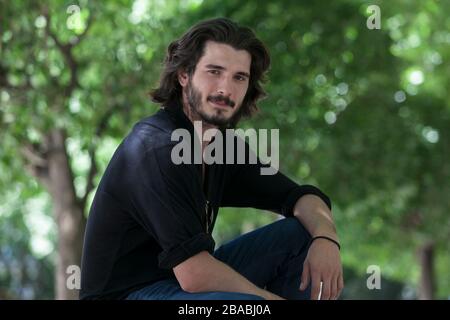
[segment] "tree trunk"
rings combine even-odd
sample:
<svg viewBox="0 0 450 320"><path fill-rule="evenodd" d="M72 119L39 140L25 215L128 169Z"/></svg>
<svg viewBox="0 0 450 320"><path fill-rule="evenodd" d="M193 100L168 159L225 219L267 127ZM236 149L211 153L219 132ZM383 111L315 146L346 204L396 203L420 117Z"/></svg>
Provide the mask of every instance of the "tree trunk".
<svg viewBox="0 0 450 320"><path fill-rule="evenodd" d="M431 240L419 248L419 258L421 269L420 284L419 295L419 299L424 300L432 300L434 297L434 291L435 287L434 276L434 244Z"/></svg>
<svg viewBox="0 0 450 320"><path fill-rule="evenodd" d="M54 217L57 225L58 233L58 246L55 279L55 291L56 299L78 299L79 290L75 289L69 289L66 284L68 276L66 272L68 267L71 265L81 266L81 257L86 220L83 213L83 209L76 195L73 178L73 174L69 163L69 159L65 145L66 136L62 129L53 129L47 136L47 145L48 177L47 184L52 200Z"/></svg>

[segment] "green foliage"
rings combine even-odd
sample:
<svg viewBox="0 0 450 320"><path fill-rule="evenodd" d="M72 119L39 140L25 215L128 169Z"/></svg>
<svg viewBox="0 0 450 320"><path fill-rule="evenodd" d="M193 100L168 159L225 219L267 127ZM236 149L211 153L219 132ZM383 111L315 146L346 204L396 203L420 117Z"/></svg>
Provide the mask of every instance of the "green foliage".
<svg viewBox="0 0 450 320"><path fill-rule="evenodd" d="M97 175L94 181L96 185L113 151L137 120L154 112L158 107L148 102L147 91L156 85L167 45L198 20L224 15L252 28L267 45L273 57L267 87L270 96L260 103L261 115L242 123L242 127L279 128L281 169L298 182L316 184L332 197L335 217L342 242L344 263L361 278L369 264L379 264L384 275L415 287L419 273L415 250L429 238L436 242L436 271L439 297L446 298L450 294L449 262L450 224L447 196L450 192L450 144L449 47L450 3L443 1L302 1L288 0L276 2L246 1L127 1L77 2L79 14L69 1L51 0L44 5L30 2L9 1L1 3L0 39L0 202L0 291L16 297L26 297L19 287L33 286L35 297L51 297L51 254L41 257L32 251L33 233L25 217L33 214L33 201L41 198L43 214L50 218L51 203L43 190L25 171L20 148L27 143L39 144L49 128L64 127L68 133L67 141L78 196L84 194L90 161L89 150L96 150ZM218 243L276 219L271 214L242 209L226 209L220 214L215 235ZM20 265L17 271L33 260L46 276L20 277L6 267L13 261ZM369 30L366 26L368 4L378 4L381 9L382 30ZM74 43L70 57L66 56L47 28L64 44ZM72 82L71 62L76 62L77 83ZM359 294L349 289L348 299ZM54 242L54 231L47 235Z"/></svg>

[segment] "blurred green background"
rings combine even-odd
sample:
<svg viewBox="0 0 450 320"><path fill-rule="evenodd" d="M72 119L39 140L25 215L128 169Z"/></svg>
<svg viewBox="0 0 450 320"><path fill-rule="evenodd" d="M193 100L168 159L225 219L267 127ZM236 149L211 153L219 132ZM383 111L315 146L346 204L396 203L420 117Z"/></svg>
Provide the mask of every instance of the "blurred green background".
<svg viewBox="0 0 450 320"><path fill-rule="evenodd" d="M342 299L448 299L450 295L450 221L449 217L450 173L450 67L450 1L419 0L381 1L340 0L336 1L200 1L125 0L111 1L0 1L0 299L35 299L74 298L77 290L67 290L67 265L78 264L84 225L96 186L114 150L138 120L155 112L158 107L148 101L147 92L156 85L167 45L198 20L224 16L251 27L270 49L273 61L266 88L270 96L260 103L261 114L239 125L243 128L280 128L280 170L299 182L317 185L332 198L334 215L341 240L346 287ZM222 209L214 232L217 244L276 219L276 215L251 209ZM366 284L369 265L379 266L381 273L381 289L369 290ZM367 7L374 4L380 7L381 29L369 29L366 23L371 14Z"/></svg>

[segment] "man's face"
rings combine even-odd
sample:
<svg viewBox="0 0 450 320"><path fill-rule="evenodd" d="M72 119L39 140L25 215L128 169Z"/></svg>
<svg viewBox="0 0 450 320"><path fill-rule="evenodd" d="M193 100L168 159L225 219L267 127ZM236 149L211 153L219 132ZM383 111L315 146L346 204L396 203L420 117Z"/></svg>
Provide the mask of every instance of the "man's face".
<svg viewBox="0 0 450 320"><path fill-rule="evenodd" d="M186 73L182 74L179 78L180 83L183 88L183 95L191 110L202 120L210 124L217 126L222 126L227 124L237 112L241 106L248 88L250 74L251 56L246 50L236 50L229 45L221 44L216 42L208 41L205 45L204 54L200 59L192 76L188 77Z"/></svg>

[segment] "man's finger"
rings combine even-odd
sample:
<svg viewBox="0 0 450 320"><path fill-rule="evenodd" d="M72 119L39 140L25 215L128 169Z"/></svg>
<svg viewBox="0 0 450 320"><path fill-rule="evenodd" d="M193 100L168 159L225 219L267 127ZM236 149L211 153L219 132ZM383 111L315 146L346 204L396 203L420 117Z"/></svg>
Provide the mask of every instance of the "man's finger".
<svg viewBox="0 0 450 320"><path fill-rule="evenodd" d="M330 299L331 289L331 278L328 276L322 279L322 291L321 295L320 300L328 300Z"/></svg>
<svg viewBox="0 0 450 320"><path fill-rule="evenodd" d="M309 264L305 263L307 264L304 264L303 270L301 278L301 284L299 289L303 291L304 290L307 288L308 284L309 284L310 276Z"/></svg>
<svg viewBox="0 0 450 320"><path fill-rule="evenodd" d="M339 275L335 275L332 279L331 282L331 294L330 299L335 300L337 299L338 295L338 285Z"/></svg>
<svg viewBox="0 0 450 320"><path fill-rule="evenodd" d="M320 275L316 273L312 273L311 276L312 285L311 290L311 299L314 300L318 300L321 288L321 282Z"/></svg>
<svg viewBox="0 0 450 320"><path fill-rule="evenodd" d="M339 274L338 281L338 293L337 298L339 298L344 287L343 275L342 272Z"/></svg>

